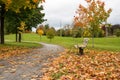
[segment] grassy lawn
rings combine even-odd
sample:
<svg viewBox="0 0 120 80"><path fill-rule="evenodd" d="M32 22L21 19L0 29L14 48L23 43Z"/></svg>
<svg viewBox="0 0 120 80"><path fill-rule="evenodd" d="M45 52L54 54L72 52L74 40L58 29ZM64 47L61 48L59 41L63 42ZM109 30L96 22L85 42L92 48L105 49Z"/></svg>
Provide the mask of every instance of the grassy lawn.
<svg viewBox="0 0 120 80"><path fill-rule="evenodd" d="M37 43L25 42L17 43L19 42L13 42L7 41L7 43L6 41L4 45L0 45L0 47L5 46L11 46L9 47L15 46L20 47L33 48L41 47L41 45Z"/></svg>
<svg viewBox="0 0 120 80"><path fill-rule="evenodd" d="M22 34L22 41L26 41L39 42L44 42L53 44L57 44L63 46L67 48L69 48L73 47L74 44L76 44L80 43L78 44L82 43L83 38L79 38L65 37L59 37L57 36L53 39L52 39L51 43L50 40L45 37L47 36L42 36L41 40L40 41L40 36L36 34L32 33L30 34ZM120 36L119 38L115 37L116 38L95 38L94 40L94 44L95 48L92 48L92 40L91 37L88 44L88 48L91 49L103 50L116 51L120 51ZM15 41L15 35L13 34L9 35L6 35L5 38L7 44L9 44L7 40L14 41ZM22 43L17 44L19 43L15 44L16 45L23 45L21 44L28 46L35 46L38 44L29 43L31 44L24 43L20 44Z"/></svg>
<svg viewBox="0 0 120 80"><path fill-rule="evenodd" d="M15 34L11 34L9 35L5 35L5 45L3 46L13 46L26 47L30 48L41 47L41 45L35 42L40 42L36 40L37 35L36 37L35 34L26 34L22 35L22 42L21 43L17 42L14 41L16 41L15 38ZM27 42L27 41L31 41L32 42ZM2 46L1 44L0 46Z"/></svg>

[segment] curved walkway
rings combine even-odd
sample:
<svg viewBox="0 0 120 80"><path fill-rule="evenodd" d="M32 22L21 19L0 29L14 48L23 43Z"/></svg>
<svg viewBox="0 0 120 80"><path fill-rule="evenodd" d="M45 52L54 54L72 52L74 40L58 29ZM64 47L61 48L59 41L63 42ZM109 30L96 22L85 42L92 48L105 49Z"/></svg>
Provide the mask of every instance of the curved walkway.
<svg viewBox="0 0 120 80"><path fill-rule="evenodd" d="M41 43L43 46L42 48L33 50L33 51L27 54L23 55L10 58L5 60L1 60L0 63L0 80L39 80L39 79L43 73L41 70L46 66L43 64L51 61L49 59L59 56L58 52L59 53L64 51L64 48L60 47L61 46L56 45Z"/></svg>

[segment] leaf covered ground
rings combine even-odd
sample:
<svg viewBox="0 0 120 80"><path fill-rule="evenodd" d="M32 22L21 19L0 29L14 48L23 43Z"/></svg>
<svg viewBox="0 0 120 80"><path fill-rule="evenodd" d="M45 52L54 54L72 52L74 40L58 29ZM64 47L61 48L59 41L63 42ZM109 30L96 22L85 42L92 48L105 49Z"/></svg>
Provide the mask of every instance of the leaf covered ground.
<svg viewBox="0 0 120 80"><path fill-rule="evenodd" d="M68 52L66 52L62 53L60 57L54 59L52 63L46 65L49 65L49 68L45 69L43 70L45 70L45 74L44 75L40 80L119 80L120 78L120 52L116 52L102 51L86 50L85 53L86 54L81 56L74 54L68 54Z"/></svg>
<svg viewBox="0 0 120 80"><path fill-rule="evenodd" d="M11 57L20 55L26 53L27 53L32 50L29 48L22 47L10 46L3 46L1 47L0 45L0 59L3 59Z"/></svg>
<svg viewBox="0 0 120 80"><path fill-rule="evenodd" d="M49 44L43 43L41 43L43 46L39 48L31 48L18 46L4 45L0 46L0 80L40 80L40 78L43 74L42 68L48 67L45 64L49 63L52 59L53 58L57 57L60 55L57 53L60 53L64 51L64 48L60 46L56 45Z"/></svg>

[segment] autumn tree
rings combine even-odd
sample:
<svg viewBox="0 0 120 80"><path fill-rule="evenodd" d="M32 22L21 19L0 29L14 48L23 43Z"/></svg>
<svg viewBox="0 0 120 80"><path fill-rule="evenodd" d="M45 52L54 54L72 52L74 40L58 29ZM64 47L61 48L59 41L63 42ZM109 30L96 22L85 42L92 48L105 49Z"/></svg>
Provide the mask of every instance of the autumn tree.
<svg viewBox="0 0 120 80"><path fill-rule="evenodd" d="M0 43L3 44L4 44L4 23L5 13L6 13L10 10L11 10L17 13L20 13L20 9L22 8L26 9L27 8L32 9L33 8L37 8L37 7L39 3L45 1L43 0L0 0Z"/></svg>
<svg viewBox="0 0 120 80"><path fill-rule="evenodd" d="M21 41L21 35L24 31L25 29L25 25L26 25L24 21L22 21L21 20L20 25L18 28L19 40L20 43Z"/></svg>
<svg viewBox="0 0 120 80"><path fill-rule="evenodd" d="M84 28L90 28L92 32L92 36L94 37L96 33L97 33L99 28L101 24L106 23L108 18L109 17L112 10L111 9L105 10L105 3L99 0L85 0L87 4L87 6L84 6L80 4L79 7L76 12L76 16L74 18L74 22L75 26L81 27ZM93 42L94 44L94 39ZM94 48L94 45L93 46Z"/></svg>
<svg viewBox="0 0 120 80"><path fill-rule="evenodd" d="M41 39L41 37L44 33L43 29L43 25L41 25L36 29L36 33L40 36L40 41Z"/></svg>

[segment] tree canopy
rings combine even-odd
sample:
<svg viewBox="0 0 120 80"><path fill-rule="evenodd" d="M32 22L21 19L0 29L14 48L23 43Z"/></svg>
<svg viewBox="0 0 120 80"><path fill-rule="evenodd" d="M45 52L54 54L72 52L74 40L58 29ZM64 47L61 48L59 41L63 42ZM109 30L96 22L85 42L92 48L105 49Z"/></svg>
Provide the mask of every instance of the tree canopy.
<svg viewBox="0 0 120 80"><path fill-rule="evenodd" d="M38 7L38 3L39 4L45 1L46 0L0 0L0 14L1 12L0 17L0 22L1 20L0 25L1 23L0 28L0 43L3 44L4 44L4 20L6 15L5 14L10 11L12 11L16 13L21 13L21 8L23 10L24 9L25 10L30 9L28 10L35 9Z"/></svg>
<svg viewBox="0 0 120 80"><path fill-rule="evenodd" d="M44 9L43 8L42 6L34 9L31 9L31 10L27 8L26 10L22 9L20 9L20 13L16 13L12 11L7 12L6 15L5 19L5 23L8 23L4 25L6 26L5 27L6 33L16 33L16 28L20 26L20 22L23 21L24 21L26 25L25 28L26 26L25 30L30 31L31 31L32 27L36 27L38 23L39 25L41 23L45 20L43 18L45 14L40 12Z"/></svg>
<svg viewBox="0 0 120 80"><path fill-rule="evenodd" d="M82 28L91 27L92 29L92 30L96 31L94 30L98 31L97 30L100 26L102 24L106 22L107 22L108 17L109 17L112 10L112 9L105 10L105 3L99 0L85 0L87 4L87 6L86 7L80 4L79 7L76 12L76 16L74 18L74 22L75 26L82 27Z"/></svg>
<svg viewBox="0 0 120 80"><path fill-rule="evenodd" d="M22 8L26 9L28 6L29 9L34 8L36 8L36 4L37 5L40 3L45 2L45 0L0 0L0 5L5 4L5 8L7 12L9 9L14 11L18 13L18 11L19 13L21 8Z"/></svg>

